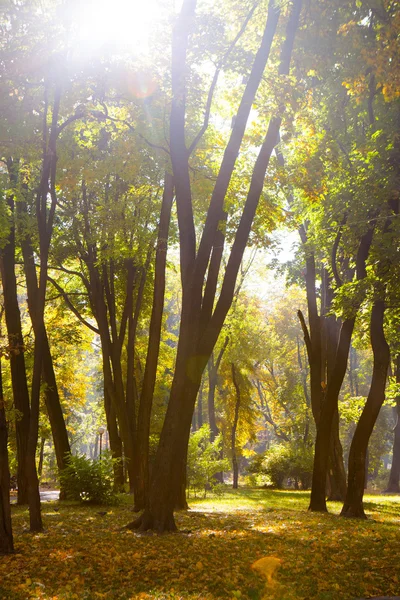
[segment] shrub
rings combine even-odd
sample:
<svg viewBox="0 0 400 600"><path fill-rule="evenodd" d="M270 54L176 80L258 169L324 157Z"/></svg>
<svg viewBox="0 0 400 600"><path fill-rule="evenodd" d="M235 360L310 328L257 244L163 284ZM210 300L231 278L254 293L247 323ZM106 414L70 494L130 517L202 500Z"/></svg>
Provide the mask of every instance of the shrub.
<svg viewBox="0 0 400 600"><path fill-rule="evenodd" d="M212 443L210 440L210 428L208 424L204 424L199 430L191 434L188 448L187 471L188 486L196 490L203 490L205 496L207 489L213 489L218 483L214 476L217 473L229 469L229 461L226 459L221 459L221 438L219 435Z"/></svg>
<svg viewBox="0 0 400 600"><path fill-rule="evenodd" d="M67 466L60 474L60 479L67 499L77 500L95 504L114 504L117 498L113 487L113 467L114 461L108 452L104 452L101 459L92 460L85 457L86 456L71 455L67 458Z"/></svg>
<svg viewBox="0 0 400 600"><path fill-rule="evenodd" d="M311 484L313 465L313 455L312 448L298 443L284 443L273 446L264 453L257 456L252 460L248 468L248 472L258 477L266 478L266 482L271 482L272 486L280 489L284 487L284 483L289 479L293 479L296 484L301 483L302 489L309 489Z"/></svg>

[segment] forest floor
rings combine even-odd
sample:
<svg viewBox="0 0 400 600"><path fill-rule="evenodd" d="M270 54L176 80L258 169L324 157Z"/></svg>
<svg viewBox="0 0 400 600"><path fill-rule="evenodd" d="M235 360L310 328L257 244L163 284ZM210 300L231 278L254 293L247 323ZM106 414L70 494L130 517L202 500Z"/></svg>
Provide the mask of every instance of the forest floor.
<svg viewBox="0 0 400 600"><path fill-rule="evenodd" d="M242 489L236 492L228 491L222 496L190 500L191 511L177 513L176 518L180 533L163 535L137 534L123 528L133 517L130 499L115 507L106 508L68 503L50 502L42 504L45 533L33 535L28 532L29 516L26 507L12 506L15 548L16 554L0 558L0 600L95 600L160 599L177 600L254 599L285 600L349 600L380 595L400 595L400 496L366 496L366 504L369 520L363 521L339 518L340 503L329 504L330 514L307 513L308 493L303 492ZM263 557L274 557L281 560L280 568L273 570L278 561L269 560L265 563L270 582L251 568L252 563Z"/></svg>

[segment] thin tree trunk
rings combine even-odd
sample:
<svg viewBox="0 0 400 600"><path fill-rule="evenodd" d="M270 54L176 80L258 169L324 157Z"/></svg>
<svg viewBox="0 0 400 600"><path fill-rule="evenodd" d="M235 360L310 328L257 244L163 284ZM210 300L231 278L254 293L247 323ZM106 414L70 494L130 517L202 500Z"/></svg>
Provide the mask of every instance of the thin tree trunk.
<svg viewBox="0 0 400 600"><path fill-rule="evenodd" d="M393 451L392 462L387 489L385 491L388 493L400 493L400 487L399 483L400 479L400 398L396 398L396 403L395 412L396 418L396 422L394 430L394 434ZM400 384L400 355L397 355L396 362L396 383Z"/></svg>
<svg viewBox="0 0 400 600"><path fill-rule="evenodd" d="M39 479L41 479L43 470L44 454L44 450L46 439L42 437L41 439L39 455L38 474Z"/></svg>
<svg viewBox="0 0 400 600"><path fill-rule="evenodd" d="M210 441L213 442L220 433L216 422L215 403L215 395L218 378L218 372L221 361L229 342L229 337L227 336L215 362L214 361L214 353L213 351L207 364L208 374L208 396L207 400L208 416L210 428ZM219 483L224 483L223 471L214 474L214 479ZM223 451L222 448L219 454L219 459L223 459Z"/></svg>
<svg viewBox="0 0 400 600"><path fill-rule="evenodd" d="M3 394L2 378L1 361L0 364L0 554L9 554L14 552L10 503L10 477L8 460L7 437L7 427L4 403Z"/></svg>
<svg viewBox="0 0 400 600"><path fill-rule="evenodd" d="M370 331L372 348L374 357L372 379L369 394L355 431L350 449L349 460L348 488L344 505L340 515L350 517L366 518L363 505L363 500L365 481L365 471L368 443L385 396L385 389L390 359L390 350L385 338L383 325L384 321L385 304L383 299L379 299L374 302L371 315Z"/></svg>
<svg viewBox="0 0 400 600"><path fill-rule="evenodd" d="M104 402L107 426L107 430L109 435L109 441L112 458L116 461L113 466L114 480L114 488L119 491L123 490L124 486L124 474L122 450L122 442L119 435L115 410L112 403L106 386L104 386Z"/></svg>
<svg viewBox="0 0 400 600"><path fill-rule="evenodd" d="M40 322L40 314L37 313L38 297L38 282L36 268L34 258L34 252L31 239L26 233L21 241L21 245L28 296L28 304L34 330L40 327L44 329L43 348L42 379L45 385L44 394L46 408L51 428L57 463L58 471L62 471L66 465L66 459L71 453L68 435L59 395L58 390L50 347L44 320ZM21 202L18 207L20 215L24 218L27 213L25 204ZM61 486L60 497L63 500L64 492Z"/></svg>
<svg viewBox="0 0 400 600"><path fill-rule="evenodd" d="M39 483L36 465L36 453L38 438L39 422L40 394L43 350L43 343L45 332L41 327L35 334L34 360L32 382L30 422L26 458L26 466L28 482L28 489L30 528L30 532L39 532L43 530L41 514L41 507L39 487Z"/></svg>
<svg viewBox="0 0 400 600"><path fill-rule="evenodd" d="M204 380L202 379L197 399L197 417L198 427L201 428L203 424L203 392Z"/></svg>
<svg viewBox="0 0 400 600"><path fill-rule="evenodd" d="M340 320L330 314L334 295L331 282L331 278L324 268L322 277L324 284L323 286L324 290L322 307L324 338L323 349L324 359L323 363L324 371L322 380L328 383L335 364L336 354L340 332ZM336 409L332 423L332 429L330 446L329 465L329 482L330 488L328 496L328 500L344 501L347 489L346 474L343 457L343 450L339 433L339 411ZM336 262L335 251L333 253L333 262Z"/></svg>
<svg viewBox="0 0 400 600"><path fill-rule="evenodd" d="M21 318L18 300L15 270L15 213L14 198L11 193L6 199L11 213L12 219L7 243L2 251L0 264L3 289L5 316L10 354L11 379L13 392L14 405L19 414L15 424L16 430L17 458L18 504L26 504L28 500L28 486L26 470L26 457L30 415L29 393L27 379L22 331ZM18 180L18 168L19 164L9 159L8 166L11 185L16 185Z"/></svg>
<svg viewBox="0 0 400 600"><path fill-rule="evenodd" d="M239 414L241 402L241 395L240 388L234 363L231 363L232 378L235 389L236 394L236 398L234 416L231 432L231 453L232 459L233 481L233 489L238 489L238 484L239 470L236 449L236 434L239 417Z"/></svg>

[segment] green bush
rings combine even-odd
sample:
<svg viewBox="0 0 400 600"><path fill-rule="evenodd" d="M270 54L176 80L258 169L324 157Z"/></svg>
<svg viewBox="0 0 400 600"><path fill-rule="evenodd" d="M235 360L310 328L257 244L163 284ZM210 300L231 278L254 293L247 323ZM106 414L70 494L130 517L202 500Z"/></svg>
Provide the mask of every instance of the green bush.
<svg viewBox="0 0 400 600"><path fill-rule="evenodd" d="M303 444L295 443L283 443L273 446L264 453L253 458L248 468L248 472L258 477L263 477L276 488L281 489L287 480L293 479L296 487L300 482L302 489L309 489L311 484L313 465L313 453L312 448Z"/></svg>
<svg viewBox="0 0 400 600"><path fill-rule="evenodd" d="M93 460L89 459L85 456L71 455L67 458L67 466L60 474L61 485L65 491L66 498L96 504L115 504L117 497L113 487L113 467L114 461L109 452L104 452L101 459Z"/></svg>
<svg viewBox="0 0 400 600"><path fill-rule="evenodd" d="M196 490L202 490L206 496L206 491L215 488L218 483L214 476L221 471L229 469L229 460L221 458L221 438L219 435L212 443L210 440L210 428L208 424L204 424L199 430L191 434L188 448L187 471L187 477L188 487Z"/></svg>

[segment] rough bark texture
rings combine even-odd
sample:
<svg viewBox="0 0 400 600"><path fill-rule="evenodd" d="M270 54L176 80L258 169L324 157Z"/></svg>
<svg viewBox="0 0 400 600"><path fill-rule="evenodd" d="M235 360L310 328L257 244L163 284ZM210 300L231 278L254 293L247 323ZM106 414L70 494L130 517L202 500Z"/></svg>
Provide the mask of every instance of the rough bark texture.
<svg viewBox="0 0 400 600"><path fill-rule="evenodd" d="M7 439L7 427L4 404L3 395L1 364L0 365L0 554L8 554L13 553L14 549L13 544L13 540L10 505L10 477L8 460Z"/></svg>
<svg viewBox="0 0 400 600"><path fill-rule="evenodd" d="M392 464L390 472L388 485L386 491L388 493L400 493L400 398L397 397L395 411L396 421L394 429L393 454L392 459ZM396 359L396 383L400 383L400 355L398 355Z"/></svg>
<svg viewBox="0 0 400 600"><path fill-rule="evenodd" d="M363 498L365 483L365 467L368 443L381 407L384 401L386 381L390 362L390 350L385 338L383 326L384 320L385 305L383 299L379 299L374 302L371 315L370 331L373 354L373 371L370 389L367 400L357 425L353 438L350 450L349 459L348 488L341 516L366 518L363 505Z"/></svg>

